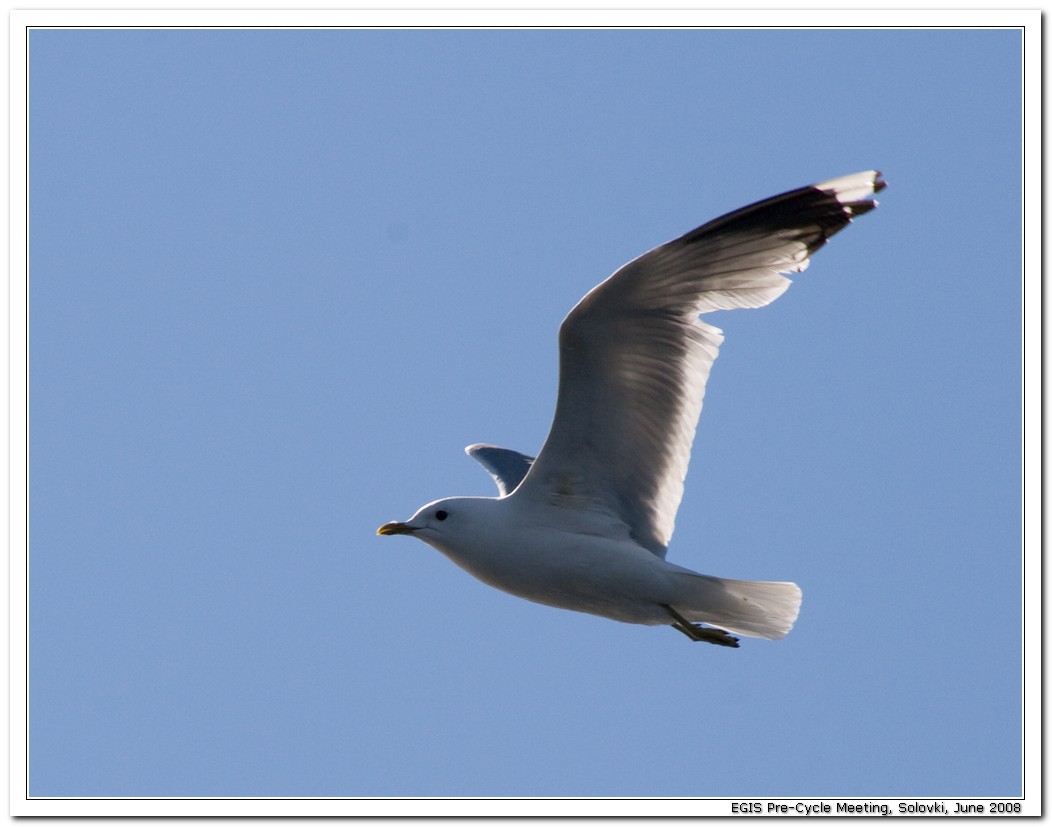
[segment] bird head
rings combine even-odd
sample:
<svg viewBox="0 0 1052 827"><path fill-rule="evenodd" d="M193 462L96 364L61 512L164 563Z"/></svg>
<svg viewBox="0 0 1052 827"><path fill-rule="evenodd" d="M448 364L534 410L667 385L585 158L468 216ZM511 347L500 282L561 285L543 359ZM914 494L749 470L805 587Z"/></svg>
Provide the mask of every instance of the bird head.
<svg viewBox="0 0 1052 827"><path fill-rule="evenodd" d="M472 539L480 539L486 532L489 522L487 518L494 510L494 504L498 502L497 498L474 497L454 497L435 501L422 507L408 520L387 522L377 529L377 534L382 536L402 534L411 535L441 550L445 550L451 546L457 546Z"/></svg>

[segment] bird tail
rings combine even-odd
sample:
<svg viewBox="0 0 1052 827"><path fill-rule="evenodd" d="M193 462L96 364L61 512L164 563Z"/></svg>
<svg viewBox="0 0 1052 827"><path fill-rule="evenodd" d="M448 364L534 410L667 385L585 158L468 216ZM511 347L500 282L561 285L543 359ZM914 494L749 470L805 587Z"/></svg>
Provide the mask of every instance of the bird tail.
<svg viewBox="0 0 1052 827"><path fill-rule="evenodd" d="M695 574L691 574L686 596L681 603L675 603L674 608L688 620L701 622L744 636L778 639L785 637L791 629L798 615L803 593L795 583L734 580Z"/></svg>

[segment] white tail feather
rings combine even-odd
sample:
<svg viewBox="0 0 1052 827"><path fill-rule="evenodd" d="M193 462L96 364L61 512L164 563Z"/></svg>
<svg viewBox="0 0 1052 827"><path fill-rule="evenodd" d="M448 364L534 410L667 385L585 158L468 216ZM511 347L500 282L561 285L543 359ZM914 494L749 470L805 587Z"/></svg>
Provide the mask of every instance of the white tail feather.
<svg viewBox="0 0 1052 827"><path fill-rule="evenodd" d="M690 596L673 607L689 620L705 623L744 636L777 639L785 637L792 628L800 609L802 593L796 583L735 580L691 574Z"/></svg>

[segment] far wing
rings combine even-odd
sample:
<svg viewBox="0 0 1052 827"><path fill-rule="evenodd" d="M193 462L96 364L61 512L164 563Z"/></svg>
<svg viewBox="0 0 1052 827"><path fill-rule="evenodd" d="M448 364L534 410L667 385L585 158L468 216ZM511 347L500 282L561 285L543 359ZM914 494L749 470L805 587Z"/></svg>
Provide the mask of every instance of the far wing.
<svg viewBox="0 0 1052 827"><path fill-rule="evenodd" d="M501 496L506 496L514 491L526 475L535 459L515 451L485 444L473 444L464 449L466 453L485 467L495 481Z"/></svg>
<svg viewBox="0 0 1052 827"><path fill-rule="evenodd" d="M673 530L707 378L723 338L721 330L699 320L697 315L715 310L760 307L777 299L791 283L781 274L803 271L813 253L854 218L877 206L870 197L885 186L878 173L871 170L788 192L724 215L628 263L586 295L560 327L560 378L555 418L545 444L516 495L574 507L603 509L623 521L637 542L663 558Z"/></svg>

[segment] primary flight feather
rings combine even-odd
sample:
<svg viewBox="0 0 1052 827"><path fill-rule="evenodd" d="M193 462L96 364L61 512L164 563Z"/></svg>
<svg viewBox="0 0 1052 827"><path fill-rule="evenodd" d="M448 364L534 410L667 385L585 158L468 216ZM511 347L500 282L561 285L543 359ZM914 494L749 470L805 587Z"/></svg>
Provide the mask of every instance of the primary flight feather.
<svg viewBox="0 0 1052 827"><path fill-rule="evenodd" d="M482 581L510 593L540 603L639 624L670 625L695 640L736 647L739 640L730 633L773 639L785 637L798 616L802 592L795 583L740 581L703 575L665 561L708 376L724 337L721 331L698 317L714 310L761 307L777 299L791 284L785 274L805 270L813 253L853 219L877 206L872 196L886 186L879 172L867 171L796 189L728 213L627 263L583 298L561 324L559 389L555 416L547 440L536 458L494 446L472 445L465 450L493 475L500 497L450 497L423 506L409 521L384 523L377 534L411 534L435 548Z"/></svg>

